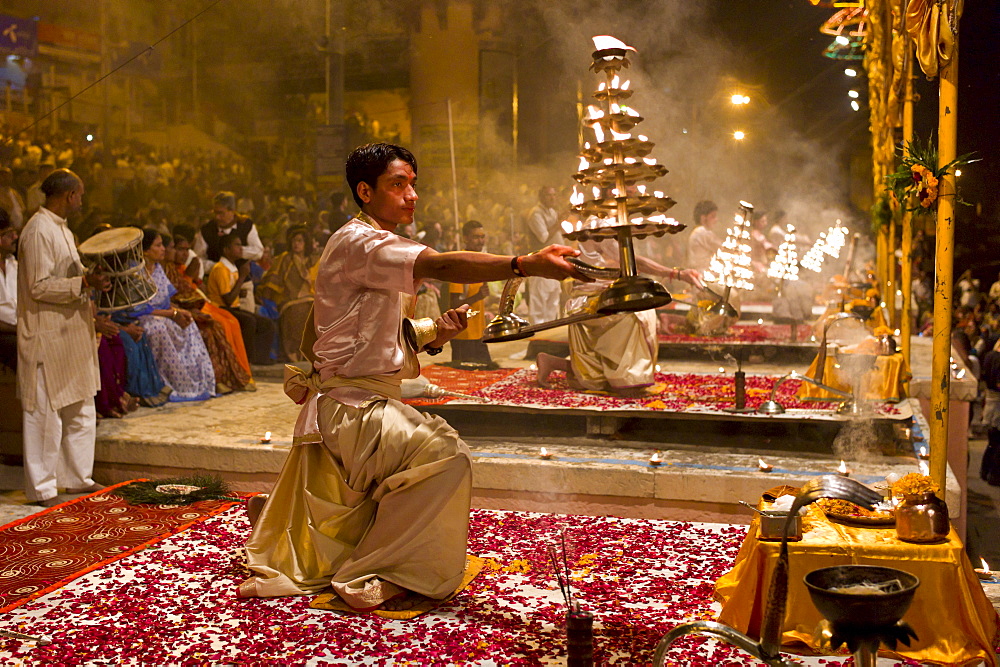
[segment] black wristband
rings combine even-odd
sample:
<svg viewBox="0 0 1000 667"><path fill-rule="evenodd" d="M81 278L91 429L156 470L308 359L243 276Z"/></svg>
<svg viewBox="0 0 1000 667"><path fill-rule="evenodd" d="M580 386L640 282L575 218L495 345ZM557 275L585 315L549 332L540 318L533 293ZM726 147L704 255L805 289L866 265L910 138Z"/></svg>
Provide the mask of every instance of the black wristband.
<svg viewBox="0 0 1000 667"><path fill-rule="evenodd" d="M443 351L443 347L437 347L425 346L424 350L428 355L433 356L439 354Z"/></svg>
<svg viewBox="0 0 1000 667"><path fill-rule="evenodd" d="M520 277L528 277L523 271L518 264L518 260L521 256L513 256L511 262L511 269L515 276Z"/></svg>

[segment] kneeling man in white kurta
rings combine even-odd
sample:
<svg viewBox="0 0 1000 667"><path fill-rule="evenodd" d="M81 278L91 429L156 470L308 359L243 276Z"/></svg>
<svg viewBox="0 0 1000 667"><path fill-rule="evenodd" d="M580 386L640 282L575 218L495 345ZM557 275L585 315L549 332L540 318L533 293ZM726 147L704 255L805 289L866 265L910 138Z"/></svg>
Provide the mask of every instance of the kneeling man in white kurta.
<svg viewBox="0 0 1000 667"><path fill-rule="evenodd" d="M466 306L445 312L437 321L438 337L421 350L411 350L401 334L402 317L411 309L418 284L425 277L458 284L502 280L518 275L586 279L565 260L579 253L566 246L550 246L532 255L515 257L475 252L439 252L393 233L397 225L412 223L416 200L417 161L407 149L389 144L370 144L354 150L347 160L347 181L362 212L331 236L320 260L315 297L311 374L290 371L286 374L285 392L303 407L297 422L292 450L245 547L253 576L239 586L240 597L314 594L330 585L354 610L403 609L420 596L442 599L458 588L465 566L471 492L471 457L467 446L443 419L418 412L400 401L400 381L420 374L416 351L435 353L466 326Z"/></svg>

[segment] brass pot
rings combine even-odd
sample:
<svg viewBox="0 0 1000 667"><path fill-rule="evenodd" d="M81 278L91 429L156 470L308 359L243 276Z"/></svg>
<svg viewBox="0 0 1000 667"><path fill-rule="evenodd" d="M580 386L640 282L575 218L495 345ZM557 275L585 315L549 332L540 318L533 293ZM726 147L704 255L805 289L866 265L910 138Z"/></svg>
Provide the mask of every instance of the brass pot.
<svg viewBox="0 0 1000 667"><path fill-rule="evenodd" d="M902 501L895 509L896 528L897 536L900 540L916 543L927 543L945 541L949 535L950 525L947 505L932 492L929 491L917 494L905 494Z"/></svg>
<svg viewBox="0 0 1000 667"><path fill-rule="evenodd" d="M414 351L419 351L426 345L436 339L438 335L437 326L435 320L431 318L422 318L418 319L404 318L402 326L404 338Z"/></svg>

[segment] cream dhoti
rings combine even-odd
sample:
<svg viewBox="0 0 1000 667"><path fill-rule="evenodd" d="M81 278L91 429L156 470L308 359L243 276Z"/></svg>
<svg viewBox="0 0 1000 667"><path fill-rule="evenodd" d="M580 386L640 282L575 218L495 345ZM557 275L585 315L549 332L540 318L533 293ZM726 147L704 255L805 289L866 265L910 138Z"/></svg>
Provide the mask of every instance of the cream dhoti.
<svg viewBox="0 0 1000 667"><path fill-rule="evenodd" d="M632 313L621 313L579 323L569 325L570 361L577 380L584 388L592 390L619 389L648 386L654 383L655 361L658 353L657 322L654 309Z"/></svg>
<svg viewBox="0 0 1000 667"><path fill-rule="evenodd" d="M471 456L466 445L443 419L422 413L398 401L398 379L395 398L375 399L355 408L323 395L324 384L308 395L296 431L296 441L247 544L248 565L255 576L240 585L241 597L314 594L330 585L352 606L360 609L374 607L405 589L434 598L444 598L458 588L465 566L471 491Z"/></svg>

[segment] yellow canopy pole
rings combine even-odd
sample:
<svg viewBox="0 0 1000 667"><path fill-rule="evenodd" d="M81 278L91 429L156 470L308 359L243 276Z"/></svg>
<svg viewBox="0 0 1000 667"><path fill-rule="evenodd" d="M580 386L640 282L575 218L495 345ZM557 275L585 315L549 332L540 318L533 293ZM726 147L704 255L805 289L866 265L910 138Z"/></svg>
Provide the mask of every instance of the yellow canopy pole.
<svg viewBox="0 0 1000 667"><path fill-rule="evenodd" d="M911 206L911 202L900 202L903 209L901 233L901 272L899 288L902 292L902 302L900 316L900 335L901 351L907 367L911 367L911 339L913 327L912 296L913 251L912 246L912 212L906 210ZM907 52L904 71L905 82L903 116L903 135L904 147L913 141L914 133L913 110L913 59L912 46L908 38L906 44Z"/></svg>
<svg viewBox="0 0 1000 667"><path fill-rule="evenodd" d="M943 493L945 489L947 464L951 370L950 366L951 352L954 241L954 215L956 203L955 173L951 170L940 179L936 229L935 280L933 325L931 401L930 406L930 474ZM957 157L957 113L958 43L957 36L951 61L941 67L939 80L938 166L944 165Z"/></svg>
<svg viewBox="0 0 1000 667"><path fill-rule="evenodd" d="M896 259L895 255L896 247L896 233L897 227L896 214L895 211L888 226L886 249L886 283L885 290L882 294L882 299L885 304L888 320L887 324L891 329L897 321L896 306L896 292L898 288L898 282L896 278Z"/></svg>
<svg viewBox="0 0 1000 667"><path fill-rule="evenodd" d="M876 287L884 300L886 292L887 261L886 263L888 245L887 240L888 225L882 225L878 230L876 237Z"/></svg>

